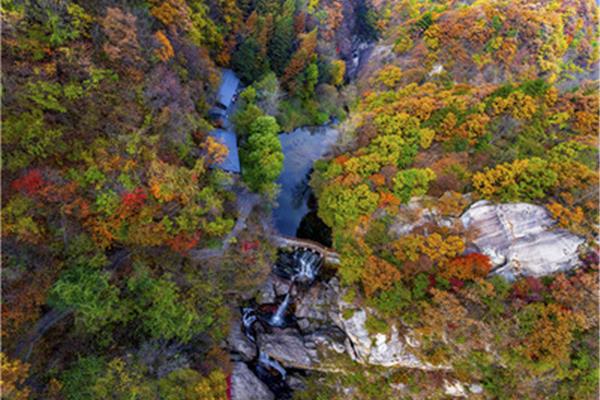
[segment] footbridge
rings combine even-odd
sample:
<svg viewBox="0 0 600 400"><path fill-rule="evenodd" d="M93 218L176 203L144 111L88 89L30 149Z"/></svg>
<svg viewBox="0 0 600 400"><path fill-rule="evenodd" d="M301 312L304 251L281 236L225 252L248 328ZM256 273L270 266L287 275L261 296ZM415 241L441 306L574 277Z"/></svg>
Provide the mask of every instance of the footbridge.
<svg viewBox="0 0 600 400"><path fill-rule="evenodd" d="M311 250L320 254L328 264L340 264L340 257L335 251L317 242L307 239L303 239L281 235L274 235L271 237L274 245L281 248L304 249Z"/></svg>

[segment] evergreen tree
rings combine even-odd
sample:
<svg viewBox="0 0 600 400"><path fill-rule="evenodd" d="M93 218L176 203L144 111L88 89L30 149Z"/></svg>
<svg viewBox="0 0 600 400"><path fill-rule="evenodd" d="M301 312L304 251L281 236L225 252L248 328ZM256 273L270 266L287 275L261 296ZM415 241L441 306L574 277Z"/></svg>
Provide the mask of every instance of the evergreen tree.
<svg viewBox="0 0 600 400"><path fill-rule="evenodd" d="M232 60L232 66L244 82L249 83L257 80L269 70L269 64L267 59L261 54L261 47L257 41L253 38L250 38L243 42L234 54Z"/></svg>
<svg viewBox="0 0 600 400"><path fill-rule="evenodd" d="M356 33L362 40L370 42L378 40L379 32L377 25L377 16L374 10L367 5L365 1L361 1L355 8Z"/></svg>
<svg viewBox="0 0 600 400"><path fill-rule="evenodd" d="M253 191L268 191L272 187L274 182L279 176L283 167L283 154L281 144L277 135L281 129L273 116L262 116L257 118L250 128L250 135L244 151L242 154L243 170L243 178Z"/></svg>
<svg viewBox="0 0 600 400"><path fill-rule="evenodd" d="M256 0L256 10L259 14L264 15L271 13L272 14L279 14L280 4L279 0Z"/></svg>
<svg viewBox="0 0 600 400"><path fill-rule="evenodd" d="M308 66L304 72L297 77L298 82L297 87L302 88L298 91L300 96L305 99L309 99L313 97L316 85L319 77L317 64L313 62Z"/></svg>
<svg viewBox="0 0 600 400"><path fill-rule="evenodd" d="M252 12L255 8L256 4L256 0L237 0L237 3L239 8L242 12L244 19L248 18L248 17Z"/></svg>
<svg viewBox="0 0 600 400"><path fill-rule="evenodd" d="M269 44L268 54L273 70L280 76L282 75L286 67L292 53L295 37L293 15L295 11L295 3L291 0L287 0L282 7L282 12L280 17L276 19L273 35Z"/></svg>

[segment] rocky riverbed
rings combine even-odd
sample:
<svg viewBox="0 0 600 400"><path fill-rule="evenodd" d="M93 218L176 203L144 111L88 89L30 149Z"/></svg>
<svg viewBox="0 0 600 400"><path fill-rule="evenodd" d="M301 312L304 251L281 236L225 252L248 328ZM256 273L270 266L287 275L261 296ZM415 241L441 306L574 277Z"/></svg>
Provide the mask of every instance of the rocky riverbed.
<svg viewBox="0 0 600 400"><path fill-rule="evenodd" d="M367 328L367 315L376 314L374 310L344 301L345 293L335 276L327 278L308 275L305 284L296 284L295 280L298 273L299 254L282 254L277 265L264 283L256 299L255 307L259 314L263 312L263 324L252 324L252 336L245 333L241 314L232 327L228 342L229 348L236 363L232 376L233 400L283 398L272 393L274 385L257 379L256 369L252 369L261 355L286 370L285 374L279 373L276 367L267 365L264 369L270 372L266 377L287 388L286 397L293 389L301 389L305 371L336 373L344 372L344 365L355 362L363 364L397 368L413 368L429 371L450 369L445 365L432 365L417 358L415 349L420 345L403 326L390 326L387 333L371 333ZM491 272L512 279L520 275L541 276L574 268L579 264L578 250L585 240L567 231L558 229L544 208L529 203L494 205L487 202L475 202L461 216L441 218L434 208L410 217L410 208L422 208L423 199L417 199L409 204L391 229L398 237L425 223L448 224L460 223L476 233L468 246L491 256L495 269ZM447 395L465 396L468 390L463 384L449 382ZM272 317L287 299L284 309L285 323L272 323Z"/></svg>

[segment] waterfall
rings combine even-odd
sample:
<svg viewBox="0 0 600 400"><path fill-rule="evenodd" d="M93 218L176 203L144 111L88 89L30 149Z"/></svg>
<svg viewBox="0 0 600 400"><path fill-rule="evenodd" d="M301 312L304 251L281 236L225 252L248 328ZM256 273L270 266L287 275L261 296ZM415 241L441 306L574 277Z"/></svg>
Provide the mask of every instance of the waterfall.
<svg viewBox="0 0 600 400"><path fill-rule="evenodd" d="M311 282L316 278L316 275L320 267L321 261L322 260L319 254L311 251L296 251L295 256L297 260L297 267L298 269L296 275L293 277L302 281L306 281Z"/></svg>
<svg viewBox="0 0 600 400"><path fill-rule="evenodd" d="M313 282L315 280L323 260L322 256L317 252L307 249L296 249L290 253L280 253L278 260L274 268L273 272L281 277L288 279L297 280L298 282L309 283Z"/></svg>
<svg viewBox="0 0 600 400"><path fill-rule="evenodd" d="M253 308L246 307L242 309L242 323L244 330L245 335L253 342L255 342L255 338L251 330L253 324L257 321L257 317Z"/></svg>
<svg viewBox="0 0 600 400"><path fill-rule="evenodd" d="M318 253L305 249L297 249L292 253L291 260L291 265L289 265L289 258L286 260L285 265L276 265L276 271L278 267L283 267L287 270L286 274L291 280L290 286L284 300L279 306L269 321L269 325L277 327L282 327L285 323L284 315L289 305L290 299L290 294L296 281L308 283L312 283L315 279L322 263L322 257Z"/></svg>
<svg viewBox="0 0 600 400"><path fill-rule="evenodd" d="M280 327L284 325L285 321L283 317L288 306L291 298L290 294L293 283L293 280L288 292L285 297L284 301L280 305L269 321L269 324L272 326Z"/></svg>
<svg viewBox="0 0 600 400"><path fill-rule="evenodd" d="M316 279L323 260L320 254L308 249L296 249L292 252L280 252L278 261L273 268L273 272L282 278L290 280L289 288L283 300L274 313L270 315L263 309L256 309L252 306L241 308L241 327L243 332L256 349L259 356L250 363L257 377L263 381L275 395L277 399L288 400L292 398L292 391L286 380L287 372L279 362L262 351L260 336L257 336L257 327L260 333L267 326L283 328L288 323L286 313L292 301L292 292L296 283L309 285Z"/></svg>
<svg viewBox="0 0 600 400"><path fill-rule="evenodd" d="M271 358L266 354L262 352L260 352L259 356L258 363L264 367L269 368L271 368L275 370L281 375L282 379L285 379L287 372L280 363L275 360Z"/></svg>

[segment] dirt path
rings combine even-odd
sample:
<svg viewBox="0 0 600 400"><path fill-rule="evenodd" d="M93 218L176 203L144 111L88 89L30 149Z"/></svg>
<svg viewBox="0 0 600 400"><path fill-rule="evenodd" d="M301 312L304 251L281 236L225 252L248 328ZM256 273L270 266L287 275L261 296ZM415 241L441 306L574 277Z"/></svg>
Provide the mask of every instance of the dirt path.
<svg viewBox="0 0 600 400"><path fill-rule="evenodd" d="M238 217L233 229L223 238L222 242L223 244L221 248L207 248L194 250L190 251L189 255L193 260L198 261L222 256L227 249L228 249L232 242L247 225L246 222L255 206L264 201L264 199L258 194L250 192L244 188L236 188L234 191L236 195L236 205Z"/></svg>
<svg viewBox="0 0 600 400"><path fill-rule="evenodd" d="M234 238L238 237L239 233L245 229L247 225L246 222L252 211L256 206L265 201L263 197L256 193L252 193L245 189L237 189L235 192L237 196L236 203L238 214L238 218L232 230L223 238L223 244L221 248L208 248L193 250L189 253L190 257L195 261L199 261L222 256L230 246ZM335 264L339 264L339 255L330 249L314 241L289 237L279 234L273 226L272 222L267 218L262 218L261 223L264 230L267 234L273 244L278 247L291 247L308 248L318 252L323 255L328 262Z"/></svg>

